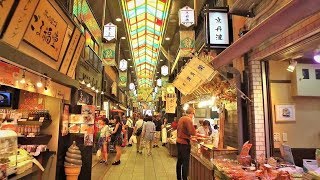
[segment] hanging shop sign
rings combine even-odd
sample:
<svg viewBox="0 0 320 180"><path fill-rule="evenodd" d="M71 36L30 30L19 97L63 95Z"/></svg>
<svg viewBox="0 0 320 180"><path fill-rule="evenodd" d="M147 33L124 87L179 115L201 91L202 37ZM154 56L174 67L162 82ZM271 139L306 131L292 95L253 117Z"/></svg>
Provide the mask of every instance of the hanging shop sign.
<svg viewBox="0 0 320 180"><path fill-rule="evenodd" d="M80 57L82 51L84 47L85 40L85 36L81 35L83 36L81 36L75 51L70 65L67 73L68 76L73 78L74 73Z"/></svg>
<svg viewBox="0 0 320 180"><path fill-rule="evenodd" d="M231 42L232 38L232 28L230 27L232 24L228 14L228 9L215 9L213 10L209 10L209 14L208 12L206 17L207 31L207 44L214 48L224 48L229 46Z"/></svg>
<svg viewBox="0 0 320 180"><path fill-rule="evenodd" d="M0 10L1 14L0 19L0 35L3 29L3 27L11 9L14 3L14 0L6 0L4 1L0 1Z"/></svg>
<svg viewBox="0 0 320 180"><path fill-rule="evenodd" d="M174 81L173 84L182 94L186 95L191 93L196 89L203 83L211 80L215 74L216 73L213 68L212 68L204 62L197 57L195 57L189 61L184 67L178 75Z"/></svg>
<svg viewBox="0 0 320 180"><path fill-rule="evenodd" d="M75 51L79 40L81 35L81 34L80 30L76 27L75 27L71 37L71 39L69 43L68 47L66 51L63 59L63 63L62 63L60 68L59 71L64 74L67 74L68 68L69 66Z"/></svg>
<svg viewBox="0 0 320 180"><path fill-rule="evenodd" d="M94 91L96 90L100 91L101 90L102 74L98 73L90 66L86 63L82 61L80 61L80 62L77 69L76 76L76 80L83 82L85 82L82 84L90 84L90 86L86 86Z"/></svg>
<svg viewBox="0 0 320 180"><path fill-rule="evenodd" d="M126 71L127 70L127 66L128 64L126 60L125 59L121 59L123 60L120 60L119 65L119 69L122 71Z"/></svg>
<svg viewBox="0 0 320 180"><path fill-rule="evenodd" d="M120 71L119 73L119 77L118 86L121 87L127 87L127 71Z"/></svg>
<svg viewBox="0 0 320 180"><path fill-rule="evenodd" d="M175 93L171 94L167 93L166 96L166 113L175 113L177 104L176 102L177 100L176 94Z"/></svg>
<svg viewBox="0 0 320 180"><path fill-rule="evenodd" d="M77 100L78 98L77 104L80 105L92 105L93 103L93 96L86 92L82 90L78 90L78 96Z"/></svg>
<svg viewBox="0 0 320 180"><path fill-rule="evenodd" d="M187 27L189 27L193 25L194 25L195 21L194 10L191 8L187 6L186 6L182 8L181 8L179 12L179 24L181 24Z"/></svg>
<svg viewBox="0 0 320 180"><path fill-rule="evenodd" d="M40 0L40 1L30 22L26 32L24 38L27 42L43 52L52 58L57 61L61 50L65 34L67 30L67 24L64 20L54 8L47 0Z"/></svg>
<svg viewBox="0 0 320 180"><path fill-rule="evenodd" d="M61 134L62 136L66 136L68 133L68 128L69 122L70 112L69 114L70 110L70 105L68 104L64 104L63 107L62 121L61 126Z"/></svg>
<svg viewBox="0 0 320 180"><path fill-rule="evenodd" d="M180 31L180 57L191 57L193 56L192 52L193 54L195 47L195 31Z"/></svg>
<svg viewBox="0 0 320 180"><path fill-rule="evenodd" d="M162 85L162 81L160 77L158 80L157 78L157 82L156 80L157 83L157 86L161 87Z"/></svg>
<svg viewBox="0 0 320 180"><path fill-rule="evenodd" d="M104 25L103 37L108 41L110 41L114 39L116 39L117 31L117 26L111 23L107 23L109 24Z"/></svg>
<svg viewBox="0 0 320 180"><path fill-rule="evenodd" d="M129 85L129 89L132 90L130 92L134 90L135 88L135 87L134 83L130 83Z"/></svg>
<svg viewBox="0 0 320 180"><path fill-rule="evenodd" d="M117 90L118 86L116 82L114 82L112 83L111 94L112 94L116 96L117 96Z"/></svg>
<svg viewBox="0 0 320 180"><path fill-rule="evenodd" d="M163 65L162 67L161 65L161 75L166 76L169 74L169 69L167 65Z"/></svg>
<svg viewBox="0 0 320 180"><path fill-rule="evenodd" d="M116 65L115 56L116 55L115 50L116 44L114 43L107 43L103 44L102 60L104 65L113 66L115 66Z"/></svg>
<svg viewBox="0 0 320 180"><path fill-rule="evenodd" d="M18 47L28 26L30 19L31 19L34 12L39 1L40 0L28 0L26 1L19 1L19 3L16 9L4 34L3 39L5 42L16 48ZM1 17L0 18L0 33L1 31L1 24L2 18L6 18L6 11L1 8L3 8L7 6L6 4L13 2L15 0L7 0L3 2L3 7L0 6Z"/></svg>

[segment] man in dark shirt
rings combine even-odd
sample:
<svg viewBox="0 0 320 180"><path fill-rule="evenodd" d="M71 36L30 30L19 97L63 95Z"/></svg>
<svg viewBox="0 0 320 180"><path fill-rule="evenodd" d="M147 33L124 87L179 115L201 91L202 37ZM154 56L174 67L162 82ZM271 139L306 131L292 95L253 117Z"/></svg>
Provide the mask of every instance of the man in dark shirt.
<svg viewBox="0 0 320 180"><path fill-rule="evenodd" d="M194 128L192 119L195 113L195 112L194 108L190 107L186 110L186 116L181 117L178 122L177 131L177 138L176 142L178 151L178 156L176 168L177 180L187 180L189 167L190 151L191 151L190 140L191 135L195 135L196 133L196 129Z"/></svg>
<svg viewBox="0 0 320 180"><path fill-rule="evenodd" d="M156 148L154 147L159 147L158 143L159 143L161 133L161 129L162 123L159 116L157 116L154 121L156 128L156 130L154 138L154 143L153 147Z"/></svg>

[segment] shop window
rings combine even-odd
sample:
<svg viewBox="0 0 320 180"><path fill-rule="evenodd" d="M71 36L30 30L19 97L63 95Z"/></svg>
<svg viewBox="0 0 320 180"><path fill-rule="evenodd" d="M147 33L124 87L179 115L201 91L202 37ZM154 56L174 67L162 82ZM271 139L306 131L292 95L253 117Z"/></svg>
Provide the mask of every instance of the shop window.
<svg viewBox="0 0 320 180"><path fill-rule="evenodd" d="M309 69L302 69L303 80L304 79L309 79Z"/></svg>
<svg viewBox="0 0 320 180"><path fill-rule="evenodd" d="M316 79L320 79L320 69L315 69L315 77Z"/></svg>

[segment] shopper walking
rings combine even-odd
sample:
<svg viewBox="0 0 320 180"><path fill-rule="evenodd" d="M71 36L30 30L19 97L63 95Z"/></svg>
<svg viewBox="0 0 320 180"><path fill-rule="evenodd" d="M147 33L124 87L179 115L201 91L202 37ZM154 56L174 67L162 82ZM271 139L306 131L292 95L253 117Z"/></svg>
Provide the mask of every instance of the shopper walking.
<svg viewBox="0 0 320 180"><path fill-rule="evenodd" d="M126 127L127 129L127 136L129 140L128 143L128 147L131 147L132 146L132 142L131 138L133 133L133 120L129 117L127 117Z"/></svg>
<svg viewBox="0 0 320 180"><path fill-rule="evenodd" d="M141 114L136 115L138 116L138 119L135 124L134 131L135 136L136 134L137 144L137 153L138 153L142 154L141 141L142 133L144 122L142 118Z"/></svg>
<svg viewBox="0 0 320 180"><path fill-rule="evenodd" d="M106 117L105 119L102 119L99 121L99 125L101 129L100 132L100 136L98 141L99 149L101 152L101 158L100 163L107 163L108 157L108 143L110 135L110 130L108 125L109 121Z"/></svg>
<svg viewBox="0 0 320 180"><path fill-rule="evenodd" d="M162 128L161 131L161 136L162 146L165 146L167 142L167 127L166 129L167 124L167 120L165 117L163 120L163 123L161 127Z"/></svg>
<svg viewBox="0 0 320 180"><path fill-rule="evenodd" d="M143 126L142 134L143 140L145 141L146 151L147 149L147 153L150 157L151 153L152 145L154 139L154 135L156 128L151 116L146 116L145 119L146 121Z"/></svg>
<svg viewBox="0 0 320 180"><path fill-rule="evenodd" d="M191 148L190 143L190 136L196 134L196 131L193 125L193 121L192 120L194 116L195 112L194 108L190 107L186 110L186 115L180 118L178 122L177 131L177 141L178 157L176 167L177 180L187 180L189 167L190 152Z"/></svg>
<svg viewBox="0 0 320 180"><path fill-rule="evenodd" d="M161 134L161 129L162 123L160 119L160 116L156 116L158 117L155 117L154 123L156 128L156 130L154 138L154 143L153 147L156 148L154 147L159 147L159 145L158 145L160 140Z"/></svg>
<svg viewBox="0 0 320 180"><path fill-rule="evenodd" d="M114 165L119 165L120 163L120 159L122 151L121 147L122 143L122 133L121 135L122 130L122 126L123 126L119 116L116 116L114 117L115 123L116 124L114 129L112 133L113 138L112 136L113 142L116 148L116 160L111 164Z"/></svg>

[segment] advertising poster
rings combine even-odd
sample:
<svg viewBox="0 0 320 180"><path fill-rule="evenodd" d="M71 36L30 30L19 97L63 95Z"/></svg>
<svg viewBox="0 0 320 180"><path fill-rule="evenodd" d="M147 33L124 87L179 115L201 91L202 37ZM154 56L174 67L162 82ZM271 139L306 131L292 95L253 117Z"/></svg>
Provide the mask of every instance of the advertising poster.
<svg viewBox="0 0 320 180"><path fill-rule="evenodd" d="M61 132L62 136L64 136L68 134L68 128L69 120L70 116L69 111L70 106L68 104L64 104L62 118L62 123Z"/></svg>

